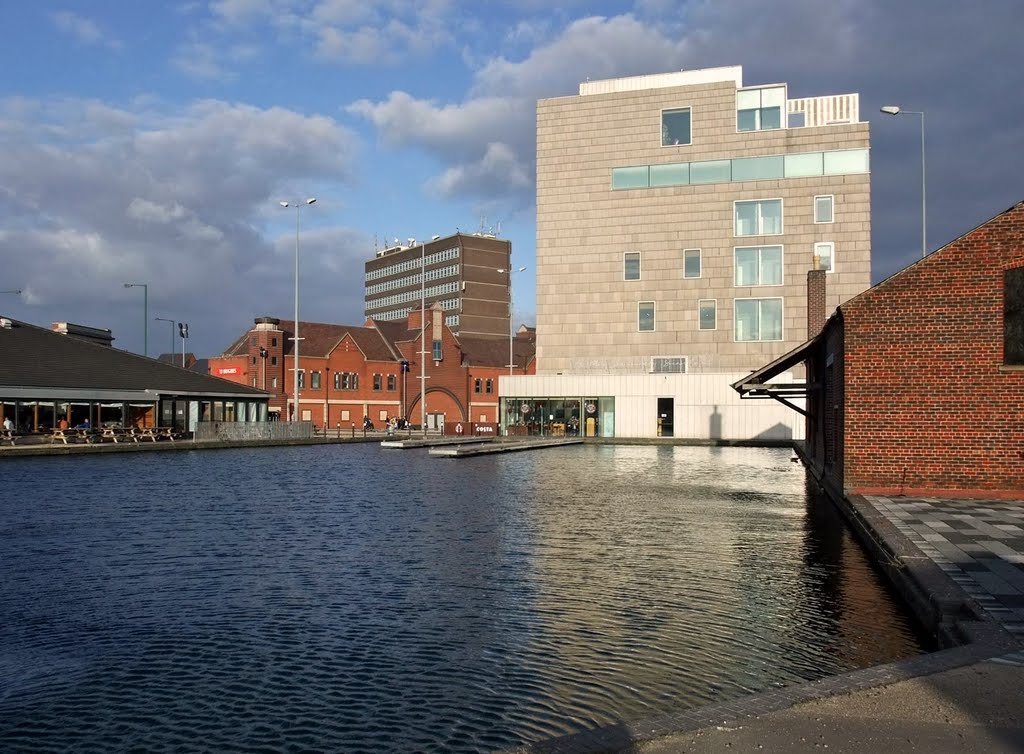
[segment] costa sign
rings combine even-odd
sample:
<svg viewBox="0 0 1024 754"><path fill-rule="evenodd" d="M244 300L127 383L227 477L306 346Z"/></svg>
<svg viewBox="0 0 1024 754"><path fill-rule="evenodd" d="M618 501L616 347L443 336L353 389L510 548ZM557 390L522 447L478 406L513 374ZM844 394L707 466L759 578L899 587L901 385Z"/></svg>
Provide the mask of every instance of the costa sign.
<svg viewBox="0 0 1024 754"><path fill-rule="evenodd" d="M217 375L231 375L238 374L238 367L221 367L216 369Z"/></svg>

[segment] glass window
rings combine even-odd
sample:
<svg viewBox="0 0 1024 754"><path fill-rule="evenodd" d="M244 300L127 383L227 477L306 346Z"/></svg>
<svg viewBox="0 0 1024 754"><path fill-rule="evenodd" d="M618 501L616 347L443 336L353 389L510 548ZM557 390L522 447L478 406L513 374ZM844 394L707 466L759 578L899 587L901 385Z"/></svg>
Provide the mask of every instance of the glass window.
<svg viewBox="0 0 1024 754"><path fill-rule="evenodd" d="M654 302L640 302L638 305L638 330L642 332L655 330L655 306Z"/></svg>
<svg viewBox="0 0 1024 754"><path fill-rule="evenodd" d="M442 360L443 353L442 352L442 340L433 340L432 347L432 355L434 360L438 361Z"/></svg>
<svg viewBox="0 0 1024 754"><path fill-rule="evenodd" d="M669 373L686 373L687 362L686 357L679 356L675 357L652 357L651 372L660 374Z"/></svg>
<svg viewBox="0 0 1024 754"><path fill-rule="evenodd" d="M739 247L735 249L735 286L755 286L782 285L782 256L783 250L781 246L767 246L765 247Z"/></svg>
<svg viewBox="0 0 1024 754"><path fill-rule="evenodd" d="M276 347L277 345L277 339L276 337L272 337L271 340L271 345L272 347Z"/></svg>
<svg viewBox="0 0 1024 754"><path fill-rule="evenodd" d="M278 381L277 377L272 377L271 384L272 388L276 389L278 386Z"/></svg>
<svg viewBox="0 0 1024 754"><path fill-rule="evenodd" d="M814 223L833 223L833 196L827 195L825 196L818 196L814 197Z"/></svg>
<svg viewBox="0 0 1024 754"><path fill-rule="evenodd" d="M717 327L717 301L713 300L699 300L699 330L715 330Z"/></svg>
<svg viewBox="0 0 1024 754"><path fill-rule="evenodd" d="M679 109L662 111L662 146L685 145L690 144L691 138L691 113L690 108Z"/></svg>
<svg viewBox="0 0 1024 754"><path fill-rule="evenodd" d="M277 364L277 358L278 357L275 356L271 357L271 364L272 366L276 366Z"/></svg>
<svg viewBox="0 0 1024 754"><path fill-rule="evenodd" d="M824 175L831 175L869 173L869 161L867 148L857 150L848 150L829 152L824 152Z"/></svg>
<svg viewBox="0 0 1024 754"><path fill-rule="evenodd" d="M650 165L650 187L656 187L682 185L687 185L690 180L690 167L689 163L675 163L677 164L657 165Z"/></svg>
<svg viewBox="0 0 1024 754"><path fill-rule="evenodd" d="M333 378L333 387L340 390L342 382L342 373L335 372Z"/></svg>
<svg viewBox="0 0 1024 754"><path fill-rule="evenodd" d="M786 178L820 176L824 174L823 159L823 153L819 152L811 153L785 155L784 160L784 170Z"/></svg>
<svg viewBox="0 0 1024 754"><path fill-rule="evenodd" d="M615 190L641 188L645 188L649 187L649 170L648 166L640 166L636 167L613 168L612 173L612 189Z"/></svg>
<svg viewBox="0 0 1024 754"><path fill-rule="evenodd" d="M785 87L768 87L764 88L741 90L737 92L737 130L743 132L747 131L768 130L778 129L782 127L782 112L786 102L786 92Z"/></svg>
<svg viewBox="0 0 1024 754"><path fill-rule="evenodd" d="M474 380L474 393L480 394L482 390L482 381L479 377Z"/></svg>
<svg viewBox="0 0 1024 754"><path fill-rule="evenodd" d="M382 390L383 383L381 374L373 374L373 390L378 391Z"/></svg>
<svg viewBox="0 0 1024 754"><path fill-rule="evenodd" d="M788 113L788 128L801 128L806 126L806 114L801 111L799 112L794 112Z"/></svg>
<svg viewBox="0 0 1024 754"><path fill-rule="evenodd" d="M624 280L629 281L636 280L640 280L641 274L641 258L639 252L626 252L624 255Z"/></svg>
<svg viewBox="0 0 1024 754"><path fill-rule="evenodd" d="M782 299L778 298L771 299L736 299L735 304L735 341L775 341L782 340Z"/></svg>
<svg viewBox="0 0 1024 754"><path fill-rule="evenodd" d="M735 201L735 236L772 235L777 235L783 232L782 214L783 210L781 199L754 201Z"/></svg>
<svg viewBox="0 0 1024 754"><path fill-rule="evenodd" d="M305 374L304 370L298 370L298 387L302 390L305 386Z"/></svg>
<svg viewBox="0 0 1024 754"><path fill-rule="evenodd" d="M728 182L731 180L731 160L715 160L713 161L703 161L690 163L690 184L698 184Z"/></svg>
<svg viewBox="0 0 1024 754"><path fill-rule="evenodd" d="M492 394L493 392L493 380L491 379L487 379L486 382L486 393L488 394Z"/></svg>
<svg viewBox="0 0 1024 754"><path fill-rule="evenodd" d="M684 278L701 278L701 249L684 249Z"/></svg>
<svg viewBox="0 0 1024 754"><path fill-rule="evenodd" d="M814 244L814 251L815 269L822 269L830 273L834 271L834 242L820 242Z"/></svg>
<svg viewBox="0 0 1024 754"><path fill-rule="evenodd" d="M392 374L387 374L387 391L396 391L397 381L396 375Z"/></svg>
<svg viewBox="0 0 1024 754"><path fill-rule="evenodd" d="M319 371L312 371L311 374L311 389L321 389L321 375Z"/></svg>
<svg viewBox="0 0 1024 754"><path fill-rule="evenodd" d="M731 177L733 181L761 180L766 179L776 179L784 177L784 157L780 156L740 158L732 159L732 173Z"/></svg>
<svg viewBox="0 0 1024 754"><path fill-rule="evenodd" d="M1018 267L1004 271L1004 349L1003 364L1008 365L1024 365L1024 267Z"/></svg>

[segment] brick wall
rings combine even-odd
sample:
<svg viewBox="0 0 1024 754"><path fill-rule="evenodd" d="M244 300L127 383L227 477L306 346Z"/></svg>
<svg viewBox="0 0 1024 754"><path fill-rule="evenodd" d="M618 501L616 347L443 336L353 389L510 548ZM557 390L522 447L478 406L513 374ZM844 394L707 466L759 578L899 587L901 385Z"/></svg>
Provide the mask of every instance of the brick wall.
<svg viewBox="0 0 1024 754"><path fill-rule="evenodd" d="M845 487L852 492L868 493L1024 496L1024 370L1003 365L1003 281L1005 269L1024 265L1024 204L1019 204L841 307L845 340L845 389L842 433Z"/></svg>

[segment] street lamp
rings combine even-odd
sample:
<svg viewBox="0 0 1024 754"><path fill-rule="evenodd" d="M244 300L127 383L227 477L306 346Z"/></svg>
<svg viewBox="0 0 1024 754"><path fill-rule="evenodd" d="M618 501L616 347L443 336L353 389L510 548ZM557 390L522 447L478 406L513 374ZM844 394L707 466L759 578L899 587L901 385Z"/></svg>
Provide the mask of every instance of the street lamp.
<svg viewBox="0 0 1024 754"><path fill-rule="evenodd" d="M880 112L894 116L904 114L920 116L921 130L921 180L922 202L922 258L926 257L927 251L926 228L926 178L925 155L925 113L922 111L913 111L903 110L900 106L888 105L880 108Z"/></svg>
<svg viewBox="0 0 1024 754"><path fill-rule="evenodd" d="M294 375L293 388L294 394L293 421L297 422L300 420L299 413L299 355L300 349L299 340L299 238L300 208L305 205L312 205L317 201L314 196L301 201L291 202L281 200L279 204L284 208L295 207L296 217L295 258L294 262L295 278L294 303L294 325L293 338L294 344L293 359Z"/></svg>
<svg viewBox="0 0 1024 754"><path fill-rule="evenodd" d="M182 340L182 368L186 367L186 341L189 336L189 327L188 323L178 323L179 334Z"/></svg>
<svg viewBox="0 0 1024 754"><path fill-rule="evenodd" d="M262 390L266 391L266 361L269 355L267 349L261 346L259 349L259 355L262 362Z"/></svg>
<svg viewBox="0 0 1024 754"><path fill-rule="evenodd" d="M164 321L170 323L170 340L172 348L170 352L171 358L170 362L173 366L174 360L175 351L174 340L174 328L175 320L171 319L164 318L158 317L154 317L155 321Z"/></svg>
<svg viewBox="0 0 1024 754"><path fill-rule="evenodd" d="M426 322L425 297L425 240L421 245L421 357L421 429L422 435L425 439L427 433L426 420L426 408L425 387L426 383L425 366L427 353L425 344Z"/></svg>
<svg viewBox="0 0 1024 754"><path fill-rule="evenodd" d="M142 287L144 291L144 355L148 357L148 284L142 283L124 283L124 288Z"/></svg>
<svg viewBox="0 0 1024 754"><path fill-rule="evenodd" d="M497 271L502 274L507 272L509 276L509 359L508 368L509 366L509 375L512 376L514 363L513 350L513 343L514 337L512 283L512 275L525 271L527 267L520 267L517 269L498 269Z"/></svg>

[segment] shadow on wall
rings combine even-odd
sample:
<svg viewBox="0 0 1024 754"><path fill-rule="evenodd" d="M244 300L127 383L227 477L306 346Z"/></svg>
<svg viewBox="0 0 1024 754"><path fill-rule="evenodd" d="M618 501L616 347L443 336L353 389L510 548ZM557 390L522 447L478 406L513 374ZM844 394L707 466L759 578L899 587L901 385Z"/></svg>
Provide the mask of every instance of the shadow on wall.
<svg viewBox="0 0 1024 754"><path fill-rule="evenodd" d="M793 433L791 427L782 423L778 423L762 432L756 435L754 439L763 440L793 440Z"/></svg>
<svg viewBox="0 0 1024 754"><path fill-rule="evenodd" d="M709 417L709 438L715 440L722 439L722 416L718 410L718 406L714 405L712 414Z"/></svg>

